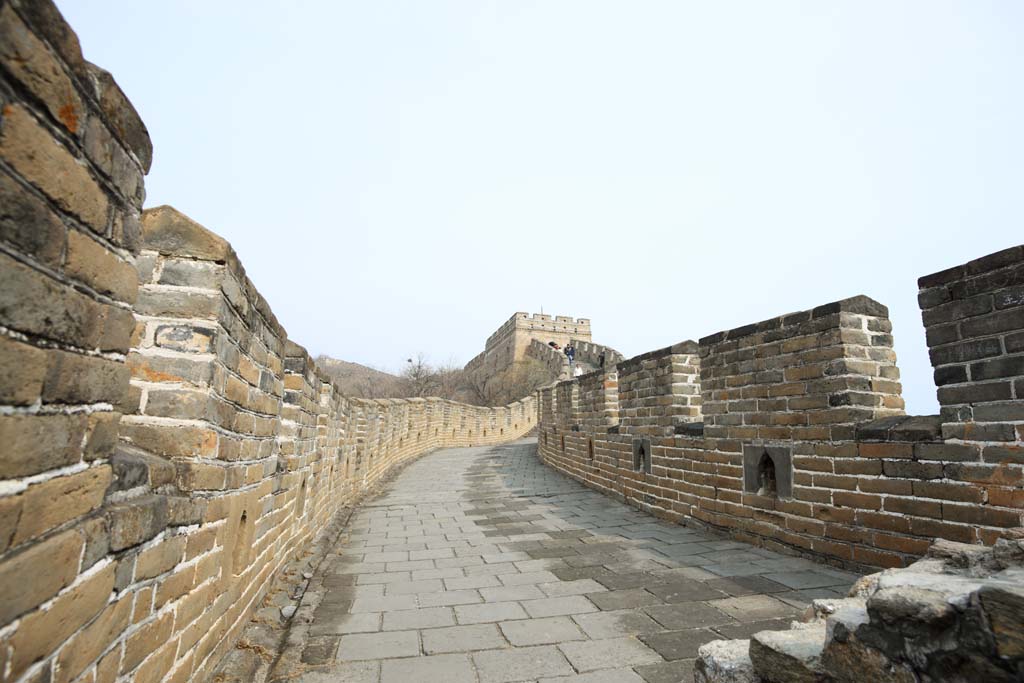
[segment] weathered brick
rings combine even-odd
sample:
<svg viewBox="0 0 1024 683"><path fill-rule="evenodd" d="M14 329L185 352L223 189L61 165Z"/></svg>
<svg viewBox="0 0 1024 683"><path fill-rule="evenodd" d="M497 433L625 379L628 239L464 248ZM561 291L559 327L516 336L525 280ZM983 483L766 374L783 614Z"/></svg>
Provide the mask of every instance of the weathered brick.
<svg viewBox="0 0 1024 683"><path fill-rule="evenodd" d="M21 513L12 543L17 545L36 538L54 528L98 508L102 504L105 492L111 480L111 468L107 465L99 465L80 472L47 480L29 487L21 495Z"/></svg>
<svg viewBox="0 0 1024 683"><path fill-rule="evenodd" d="M138 275L133 265L123 260L95 239L75 230L70 230L67 236L67 253L65 265L65 273L101 293L109 295L120 302L133 303L136 299L138 288Z"/></svg>
<svg viewBox="0 0 1024 683"><path fill-rule="evenodd" d="M88 419L84 414L56 415L0 415L0 443L4 443L4 457L0 459L0 477L13 478L32 475L77 463L81 460L81 447Z"/></svg>
<svg viewBox="0 0 1024 683"><path fill-rule="evenodd" d="M68 531L47 539L5 559L0 565L0 623L8 624L20 615L34 608L55 595L63 588L71 584L78 572L78 564L83 545L82 538L76 533Z"/></svg>
<svg viewBox="0 0 1024 683"><path fill-rule="evenodd" d="M120 403L127 389L130 372L124 363L99 356L88 356L76 353L55 350L51 350L48 355L48 367L42 390L42 400L47 403L81 404L103 402Z"/></svg>
<svg viewBox="0 0 1024 683"><path fill-rule="evenodd" d="M876 458L895 459L904 458L908 459L914 456L914 445L907 443L876 443L868 442L858 444L858 452L861 457L868 458Z"/></svg>
<svg viewBox="0 0 1024 683"><path fill-rule="evenodd" d="M125 629L129 624L133 596L127 595L107 606L94 621L73 637L66 647L62 648L57 660L55 683L68 683L85 670Z"/></svg>
<svg viewBox="0 0 1024 683"><path fill-rule="evenodd" d="M108 199L105 193L83 165L78 163L76 159L41 126L25 108L17 104L8 104L3 107L0 134L0 154L12 168L56 202L62 209L76 216L98 234L106 233L108 213Z"/></svg>
<svg viewBox="0 0 1024 683"><path fill-rule="evenodd" d="M15 260L6 254L0 253L0 322L11 329L72 345L91 348L98 344L103 335L107 305L99 303L42 273Z"/></svg>
<svg viewBox="0 0 1024 683"><path fill-rule="evenodd" d="M913 446L914 458L921 460L960 461L980 461L980 450L975 446L964 444L938 444L920 443Z"/></svg>
<svg viewBox="0 0 1024 683"><path fill-rule="evenodd" d="M154 454L166 457L200 457L204 458L217 457L218 435L214 430L188 424L176 425L159 423L155 424L122 421L121 432L122 438L132 444Z"/></svg>
<svg viewBox="0 0 1024 683"><path fill-rule="evenodd" d="M215 320L219 317L222 307L222 300L219 294L206 293L185 290L157 289L151 286L142 286L139 291L135 309L137 314L142 315L180 318L211 319Z"/></svg>
<svg viewBox="0 0 1024 683"><path fill-rule="evenodd" d="M8 665L11 678L15 680L32 664L48 654L100 612L110 599L113 588L116 563L113 563L85 578L58 597L48 610L33 612L24 618L10 640L14 652Z"/></svg>
<svg viewBox="0 0 1024 683"><path fill-rule="evenodd" d="M0 239L14 246L19 252L27 255L36 261L55 270L59 269L64 251L67 229L54 212L40 199L6 173L0 170Z"/></svg>
<svg viewBox="0 0 1024 683"><path fill-rule="evenodd" d="M0 336L0 356L4 361L0 366L0 403L11 405L29 405L40 398L47 362L47 352L8 337Z"/></svg>
<svg viewBox="0 0 1024 683"><path fill-rule="evenodd" d="M112 551L118 551L141 543L153 537L166 527L168 514L166 498L162 496L149 495L135 498L120 504L107 506L106 511L110 527L110 546Z"/></svg>
<svg viewBox="0 0 1024 683"><path fill-rule="evenodd" d="M159 617L143 625L126 639L125 650L121 665L121 672L126 673L132 670L137 666L149 655L155 651L171 637L174 620L174 612L167 612Z"/></svg>
<svg viewBox="0 0 1024 683"><path fill-rule="evenodd" d="M10 5L0 8L0 61L11 75L43 102L54 121L60 122L68 132L74 134L79 131L84 114L83 104L75 86L57 59L53 57L43 42L21 20Z"/></svg>
<svg viewBox="0 0 1024 683"><path fill-rule="evenodd" d="M985 446L983 453L983 458L986 463L998 464L999 463L1009 463L1024 464L1024 446L1008 445L1004 446Z"/></svg>
<svg viewBox="0 0 1024 683"><path fill-rule="evenodd" d="M879 496L853 492L851 491L835 491L832 496L833 502L837 505L872 510L880 510L882 506L882 498Z"/></svg>
<svg viewBox="0 0 1024 683"><path fill-rule="evenodd" d="M206 353L211 351L216 333L214 329L185 325L160 325L155 329L154 340L156 345L160 347L195 353Z"/></svg>
<svg viewBox="0 0 1024 683"><path fill-rule="evenodd" d="M942 503L942 518L948 521L987 526L1011 528L1021 526L1021 512L976 505L960 505L952 503Z"/></svg>
<svg viewBox="0 0 1024 683"><path fill-rule="evenodd" d="M899 497L894 496L885 498L883 504L884 512L907 514L905 515L928 517L938 519L942 519L942 504L938 502L922 500L913 498Z"/></svg>
<svg viewBox="0 0 1024 683"><path fill-rule="evenodd" d="M143 580L155 577L169 570L182 560L186 541L185 536L172 536L140 553L136 563L135 580Z"/></svg>

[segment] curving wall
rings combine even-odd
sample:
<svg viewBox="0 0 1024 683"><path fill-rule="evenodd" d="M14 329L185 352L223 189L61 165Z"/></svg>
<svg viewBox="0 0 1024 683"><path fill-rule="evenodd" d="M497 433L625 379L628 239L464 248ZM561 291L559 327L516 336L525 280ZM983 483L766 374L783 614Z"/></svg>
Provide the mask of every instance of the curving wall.
<svg viewBox="0 0 1024 683"><path fill-rule="evenodd" d="M536 427L535 397L497 408L483 408L438 399L364 400L345 398L320 374L305 349L290 341L226 241L167 206L140 212L152 150L144 124L109 74L84 61L74 33L49 1L0 1L0 461L0 682L202 682L241 631L278 572L336 515L400 465L436 447L494 444L517 438Z"/></svg>

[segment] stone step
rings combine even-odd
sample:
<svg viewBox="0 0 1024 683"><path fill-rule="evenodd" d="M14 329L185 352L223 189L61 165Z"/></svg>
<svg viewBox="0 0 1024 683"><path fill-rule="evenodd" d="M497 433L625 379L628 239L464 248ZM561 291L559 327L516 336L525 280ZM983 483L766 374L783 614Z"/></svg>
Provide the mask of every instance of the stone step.
<svg viewBox="0 0 1024 683"><path fill-rule="evenodd" d="M764 683L819 683L825 679L825 674L821 664L821 658L826 640L826 621L818 620L788 631L763 631L756 634L750 640L749 656L755 672Z"/></svg>

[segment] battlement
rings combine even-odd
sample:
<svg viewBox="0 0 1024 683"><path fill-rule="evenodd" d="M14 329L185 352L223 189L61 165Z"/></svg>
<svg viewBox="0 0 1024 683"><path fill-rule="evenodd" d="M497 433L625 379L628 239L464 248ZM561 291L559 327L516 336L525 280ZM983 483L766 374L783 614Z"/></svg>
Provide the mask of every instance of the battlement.
<svg viewBox="0 0 1024 683"><path fill-rule="evenodd" d="M943 415L915 417L905 415L887 307L867 297L859 296L749 324L607 364L602 370L540 390L540 453L549 464L589 485L663 518L723 530L738 539L855 568L902 566L923 554L934 538L989 544L1021 527L1024 500L1019 491L1024 475L1024 247L1015 247L921 279L919 296Z"/></svg>
<svg viewBox="0 0 1024 683"><path fill-rule="evenodd" d="M574 339L589 341L591 332L589 318L574 318L570 316L553 316L546 314L532 314L524 312L517 312L488 337L484 348L490 350L517 332L548 332L553 333L557 336L568 336Z"/></svg>

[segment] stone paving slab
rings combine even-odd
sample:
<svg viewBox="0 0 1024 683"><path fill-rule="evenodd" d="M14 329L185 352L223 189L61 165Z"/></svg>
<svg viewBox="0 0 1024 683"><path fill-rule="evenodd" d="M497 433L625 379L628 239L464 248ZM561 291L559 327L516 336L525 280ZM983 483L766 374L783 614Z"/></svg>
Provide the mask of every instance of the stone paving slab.
<svg viewBox="0 0 1024 683"><path fill-rule="evenodd" d="M422 681L510 683L547 681L660 683L692 681L693 659L700 644L720 638L743 638L794 619L813 598L842 596L858 576L658 520L590 490L539 462L533 439L499 447L451 449L430 453L409 466L374 500L359 509L312 583L322 592L300 658L307 670L295 679L302 683Z"/></svg>

